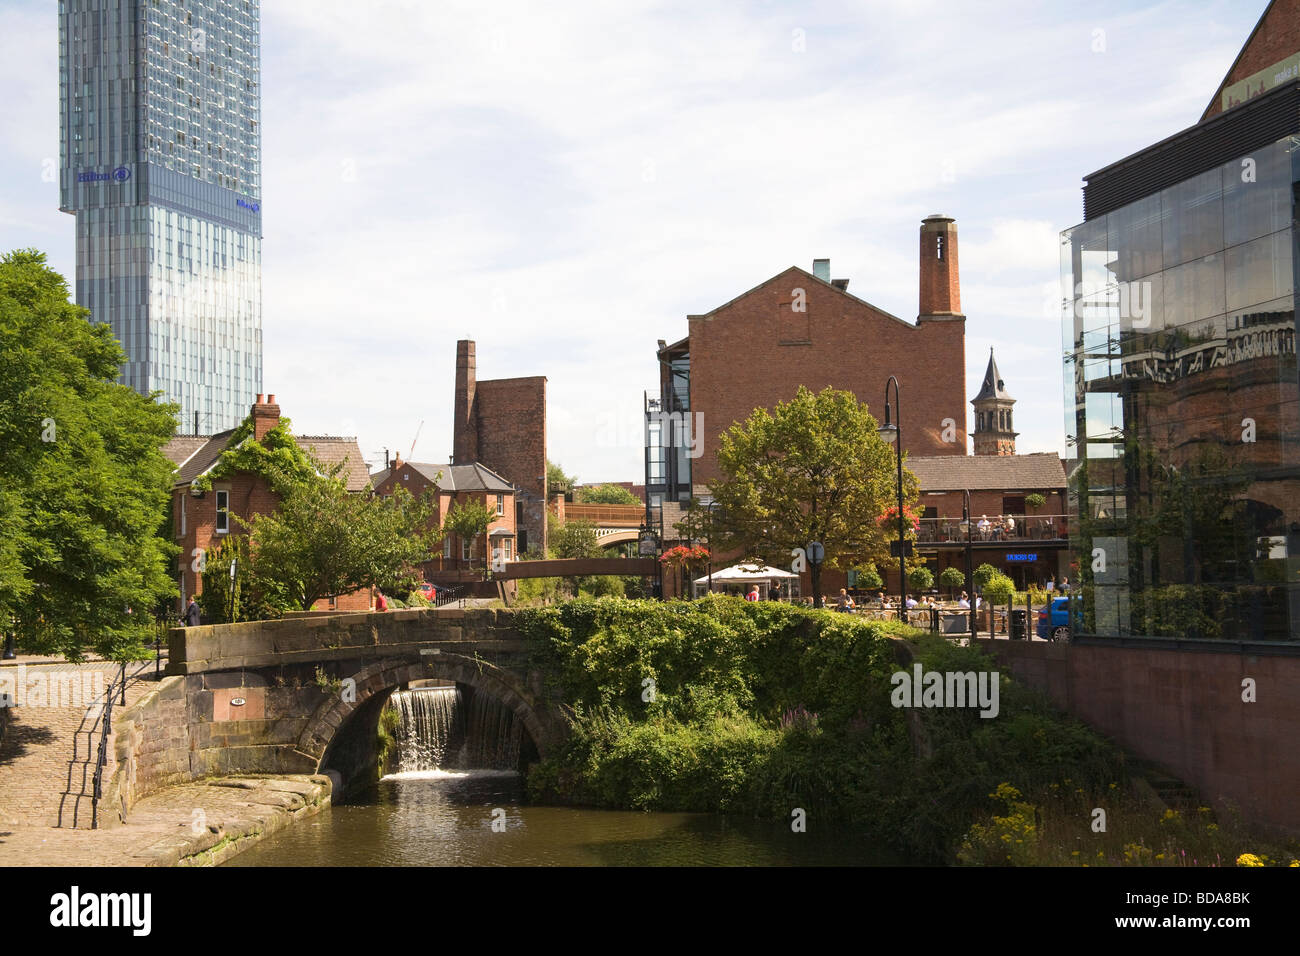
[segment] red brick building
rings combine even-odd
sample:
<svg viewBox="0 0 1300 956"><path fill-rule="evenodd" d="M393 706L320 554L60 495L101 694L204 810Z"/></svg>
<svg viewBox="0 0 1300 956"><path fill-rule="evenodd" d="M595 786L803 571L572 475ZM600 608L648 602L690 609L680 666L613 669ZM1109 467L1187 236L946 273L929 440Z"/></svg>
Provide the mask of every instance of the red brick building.
<svg viewBox="0 0 1300 956"><path fill-rule="evenodd" d="M517 530L516 553L535 550L545 553L547 546L547 512L546 377L540 376L478 381L477 377L475 343L470 340L458 340L454 408L453 466L481 465L513 487L513 527Z"/></svg>
<svg viewBox="0 0 1300 956"><path fill-rule="evenodd" d="M1020 584L1058 578L1065 542L1065 472L1057 454L1016 455L1012 398L992 355L974 405L973 456L968 455L964 343L965 317L961 312L957 230L952 218L933 214L920 225L918 316L908 322L848 293L848 279L831 279L829 260L815 259L811 273L794 266L707 314L688 316L689 335L674 344L659 343L660 395L647 401L647 509L651 525L673 541L682 503L695 496L708 501L708 483L719 475L716 456L719 435L759 407L770 408L793 397L800 384L817 391L827 386L852 392L881 418L885 385L891 374L899 379L906 464L919 476L924 513L917 558L937 573L950 564L964 567L964 541L957 543L952 528L961 518L964 491L970 491L975 520L989 516L988 537L975 534L976 565L987 562L1005 570ZM847 573L825 568L821 584L828 595L852 583ZM897 563L879 566L892 592L898 592ZM1038 510L1027 507L1026 496L1040 493L1046 501ZM804 572L801 589L809 595L810 576ZM671 582L664 582L669 597L675 592Z"/></svg>
<svg viewBox="0 0 1300 956"><path fill-rule="evenodd" d="M262 477L250 472L239 472L214 482L210 491L201 491L193 482L210 472L218 463L236 428L213 435L173 436L163 451L178 469L171 494L175 541L182 548L177 567L178 583L183 603L191 594L202 593L201 574L194 570L196 559L226 536L246 533L237 518L274 512L279 501ZM368 472L355 437L294 436L296 442L326 466L344 463L343 477L350 492L364 492L369 482ZM251 410L254 440L261 440L280 423L280 408L273 395L259 395ZM368 590L340 596L318 603L317 609L366 610L373 601Z"/></svg>
<svg viewBox="0 0 1300 956"><path fill-rule="evenodd" d="M441 527L452 508L470 502L482 503L498 516L489 526L486 535L468 541L448 532L444 537L441 555L423 569L427 580L439 582L439 572L467 570L489 566L494 558L512 562L517 556L516 500L514 487L501 476L479 463L461 465L402 462L399 456L390 466L372 476L375 493L386 497L400 486L417 498L432 490L437 507L436 524Z"/></svg>
<svg viewBox="0 0 1300 956"><path fill-rule="evenodd" d="M966 536L961 527L966 491L970 500L972 568L987 562L1005 572L1022 589L1028 584L1042 584L1068 574L1068 538L1067 481L1062 461L1055 452L1022 455L922 456L907 458L906 465L920 480L922 515L914 559L908 561L909 570L919 564L930 568L936 580L947 566L965 571ZM878 565L894 594L898 591L897 561ZM1026 499L1035 493L1044 499L1040 506L1031 508Z"/></svg>
<svg viewBox="0 0 1300 956"><path fill-rule="evenodd" d="M716 457L719 436L758 407L770 408L792 398L801 384L816 392L828 387L849 390L874 409L881 407L887 379L896 375L901 387L905 450L917 455L965 455L967 447L965 376L965 316L961 313L957 231L954 219L936 214L922 221L919 234L919 312L913 324L848 293L848 279L831 279L829 259L814 260L812 273L794 266L707 313L688 316L689 335L674 343L659 342L660 396L647 402L647 492L652 510L666 501L688 501L695 483L705 484L718 475Z"/></svg>
<svg viewBox="0 0 1300 956"><path fill-rule="evenodd" d="M1274 87L1280 83L1294 79L1296 74L1286 72L1287 60L1296 57L1300 47L1300 0L1272 0L1257 23L1201 117L1202 122Z"/></svg>

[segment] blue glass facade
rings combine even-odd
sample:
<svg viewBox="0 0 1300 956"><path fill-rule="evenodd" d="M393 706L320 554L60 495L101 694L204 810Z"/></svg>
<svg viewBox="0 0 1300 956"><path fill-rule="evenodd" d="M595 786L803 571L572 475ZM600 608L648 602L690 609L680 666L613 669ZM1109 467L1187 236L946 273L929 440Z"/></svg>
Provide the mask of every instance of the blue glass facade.
<svg viewBox="0 0 1300 956"><path fill-rule="evenodd" d="M121 381L147 395L156 390L181 406L180 430L210 433L236 425L262 388L259 0L59 0L61 209L77 216L75 298L99 322L108 323L128 354Z"/></svg>

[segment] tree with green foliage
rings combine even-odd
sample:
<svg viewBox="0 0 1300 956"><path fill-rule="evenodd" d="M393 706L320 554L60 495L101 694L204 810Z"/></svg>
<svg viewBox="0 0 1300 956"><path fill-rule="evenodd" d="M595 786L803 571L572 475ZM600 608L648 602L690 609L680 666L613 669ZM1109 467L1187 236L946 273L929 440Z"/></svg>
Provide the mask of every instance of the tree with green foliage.
<svg viewBox="0 0 1300 956"><path fill-rule="evenodd" d="M868 563L858 567L855 583L855 588L866 590L884 590L884 580L875 563Z"/></svg>
<svg viewBox="0 0 1300 956"><path fill-rule="evenodd" d="M758 556L774 566L790 566L792 554L814 540L824 545L826 566L837 567L843 563L887 557L891 532L876 521L896 499L895 450L879 437L876 421L851 392L827 388L816 395L801 385L795 397L772 410L756 409L745 422L734 424L722 437L717 457L723 475L709 486L718 504L719 548ZM904 469L904 504L915 503L919 494L915 475ZM821 565L809 562L815 606L822 606Z"/></svg>
<svg viewBox="0 0 1300 956"><path fill-rule="evenodd" d="M288 604L306 611L319 599L375 587L393 594L407 594L419 580L418 564L429 560L441 533L430 525L435 508L429 494L418 500L401 488L386 498L348 491L339 464L318 478L294 481L283 488L279 507L274 513L253 515L244 519L250 530L251 573L250 588L272 607Z"/></svg>
<svg viewBox="0 0 1300 956"><path fill-rule="evenodd" d="M88 650L122 660L142 653L155 634L153 616L177 595L172 570L178 550L159 530L168 509L174 468L160 450L176 429L176 406L156 401L116 382L126 355L106 324L91 324L86 310L69 302L66 280L48 267L44 253L23 249L0 257L0 629L13 631L25 652L57 654L79 661Z"/></svg>
<svg viewBox="0 0 1300 956"><path fill-rule="evenodd" d="M550 535L551 552L558 558L592 558L601 556L601 548L594 523L585 519L568 521L554 529Z"/></svg>
<svg viewBox="0 0 1300 956"><path fill-rule="evenodd" d="M1015 593L1015 585L1011 578L999 571L992 575L982 589L982 596L991 609L994 606L1009 605Z"/></svg>
<svg viewBox="0 0 1300 956"><path fill-rule="evenodd" d="M578 503L588 504L638 505L642 503L627 489L619 485L606 483L596 486L585 486L577 489L575 497Z"/></svg>
<svg viewBox="0 0 1300 956"><path fill-rule="evenodd" d="M934 583L934 576L932 571L928 567L922 566L917 566L908 571L908 576L909 582L913 590L919 592L927 591L933 587Z"/></svg>
<svg viewBox="0 0 1300 956"><path fill-rule="evenodd" d="M997 568L987 563L982 563L975 570L972 576L974 586L979 593L983 592L994 575L1000 573Z"/></svg>
<svg viewBox="0 0 1300 956"><path fill-rule="evenodd" d="M455 534L464 542L470 542L472 546L479 536L486 534L490 525L497 517L496 511L484 502L476 500L467 500L454 503L443 522L444 530ZM490 557L485 547L484 562L486 567Z"/></svg>
<svg viewBox="0 0 1300 956"><path fill-rule="evenodd" d="M554 557L571 559L592 558L601 556L602 550L596 534L596 525L591 522L584 519L568 521L551 529L550 534L551 553ZM576 597L580 593L582 581L578 576L565 577L572 595Z"/></svg>
<svg viewBox="0 0 1300 956"><path fill-rule="evenodd" d="M949 566L942 571L939 577L940 585L949 588L950 598L958 587L962 587L965 582L965 574L959 568Z"/></svg>
<svg viewBox="0 0 1300 956"><path fill-rule="evenodd" d="M577 480L576 475L567 475L560 466L547 459L547 476L548 496L563 492L567 497L572 491Z"/></svg>
<svg viewBox="0 0 1300 956"><path fill-rule="evenodd" d="M242 534L225 535L204 553L201 566L202 590L199 599L205 623L216 624L257 619L263 617L242 604L247 591L247 580L251 568L247 536ZM231 573L233 563L235 574Z"/></svg>

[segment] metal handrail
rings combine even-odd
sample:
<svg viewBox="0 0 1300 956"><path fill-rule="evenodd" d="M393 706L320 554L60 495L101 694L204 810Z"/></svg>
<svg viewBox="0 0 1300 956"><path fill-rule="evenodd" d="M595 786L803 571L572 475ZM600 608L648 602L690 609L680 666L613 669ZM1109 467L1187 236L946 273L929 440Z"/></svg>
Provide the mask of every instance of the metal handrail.
<svg viewBox="0 0 1300 956"><path fill-rule="evenodd" d="M984 533L978 527L981 518L972 518L971 543L1008 542L1024 542L1064 540L1062 533L1068 526L1069 516L1064 514L1035 514L988 515L989 527ZM961 516L921 517L918 538L921 543L965 543L966 535L960 530ZM1005 521L1008 516L1015 520L1015 530L1008 534L1005 528Z"/></svg>
<svg viewBox="0 0 1300 956"><path fill-rule="evenodd" d="M434 607L443 607L455 601L463 608L464 604L463 586L449 588L440 588L435 597Z"/></svg>
<svg viewBox="0 0 1300 956"><path fill-rule="evenodd" d="M111 681L105 693L100 737L92 786L92 829L98 829L98 804L102 796L102 785L103 769L107 762L107 751L108 739L111 734L111 724L114 699L120 683L121 705L126 706L126 663L121 661L119 677Z"/></svg>

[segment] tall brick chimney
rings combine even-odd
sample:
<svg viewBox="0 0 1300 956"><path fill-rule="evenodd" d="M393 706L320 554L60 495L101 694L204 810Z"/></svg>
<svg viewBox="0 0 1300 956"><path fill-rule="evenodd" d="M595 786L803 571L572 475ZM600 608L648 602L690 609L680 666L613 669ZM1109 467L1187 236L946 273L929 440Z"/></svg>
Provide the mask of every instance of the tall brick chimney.
<svg viewBox="0 0 1300 956"><path fill-rule="evenodd" d="M251 412L254 422L254 438L259 441L264 438L266 434L278 425L280 418L280 407L276 402L274 393L265 397L259 393Z"/></svg>
<svg viewBox="0 0 1300 956"><path fill-rule="evenodd" d="M938 214L933 214L922 221L920 232L920 265L919 318L923 319L928 316L961 316L957 231L954 219Z"/></svg>
<svg viewBox="0 0 1300 956"><path fill-rule="evenodd" d="M471 340L459 340L457 345L456 376L454 410L453 464L471 464L478 460L478 433L475 408L476 374L475 343Z"/></svg>

